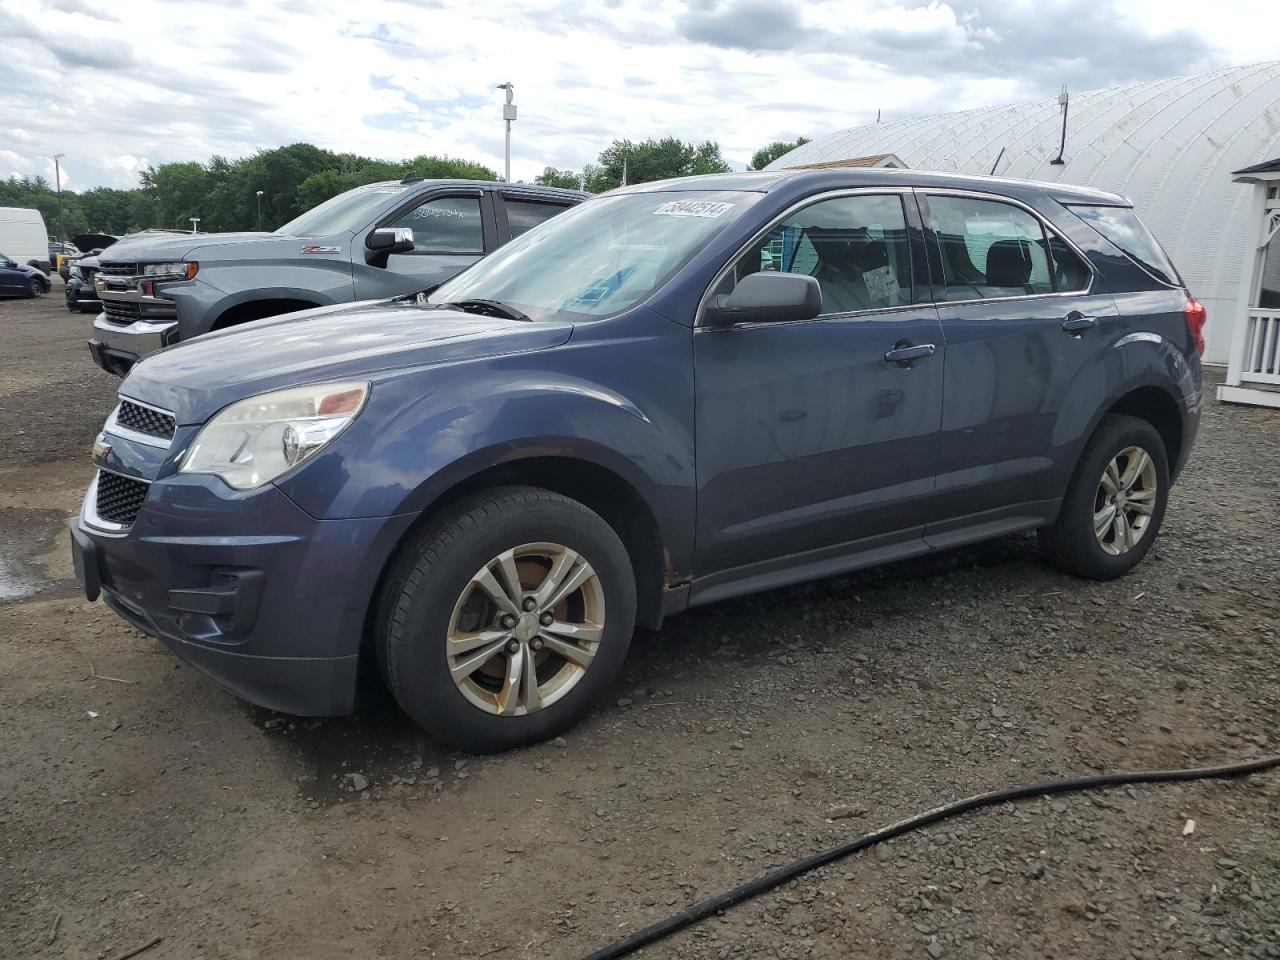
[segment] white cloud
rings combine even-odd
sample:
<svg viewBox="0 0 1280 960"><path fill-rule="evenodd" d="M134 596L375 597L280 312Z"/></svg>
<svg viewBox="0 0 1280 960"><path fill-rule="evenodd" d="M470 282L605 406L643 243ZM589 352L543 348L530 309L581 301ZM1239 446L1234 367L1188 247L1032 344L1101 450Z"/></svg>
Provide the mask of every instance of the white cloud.
<svg viewBox="0 0 1280 960"><path fill-rule="evenodd" d="M498 81L513 80L520 112L513 134L513 174L528 180L546 165L580 168L615 137L718 139L726 156L743 160L770 140L817 134L873 119L878 109L891 118L1018 99L1056 87L1068 68L1085 73L1096 87L1149 70L1169 71L1171 51L1188 50L1185 73L1206 60L1227 63L1269 57L1257 27L1270 0L1218 6L1211 23L1202 19L1202 7L1159 0L1125 0L1124 8L1088 0L1092 23L1120 23L1134 56L1091 60L1090 43L1072 44L1078 0L849 0L801 5L784 0L703 0L699 2L624 0L608 5L549 0L534 3L307 0L269 0L241 5L190 1L179 8L161 0L130 0L103 16L98 4L73 0L0 0L0 23L25 53L0 61L0 174L42 172L52 180L51 154L66 153L67 182L131 187L146 164L233 156L297 141L388 159L436 152L475 159L501 171L503 138ZM1204 39L1189 46L1180 30Z"/></svg>

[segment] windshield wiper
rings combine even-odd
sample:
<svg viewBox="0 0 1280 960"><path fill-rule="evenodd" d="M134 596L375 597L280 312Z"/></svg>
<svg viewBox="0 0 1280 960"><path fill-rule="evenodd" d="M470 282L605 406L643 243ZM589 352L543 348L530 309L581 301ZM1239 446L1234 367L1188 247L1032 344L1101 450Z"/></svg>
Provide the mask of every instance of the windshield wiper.
<svg viewBox="0 0 1280 960"><path fill-rule="evenodd" d="M469 312L486 315L504 317L511 320L531 322L531 318L516 308L499 300L480 298L471 298L440 305L443 306L451 306Z"/></svg>

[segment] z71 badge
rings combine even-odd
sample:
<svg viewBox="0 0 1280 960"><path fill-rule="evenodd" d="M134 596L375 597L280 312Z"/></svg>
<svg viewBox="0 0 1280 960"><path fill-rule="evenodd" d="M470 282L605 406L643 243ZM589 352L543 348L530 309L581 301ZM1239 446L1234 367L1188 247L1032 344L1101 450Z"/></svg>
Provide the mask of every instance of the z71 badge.
<svg viewBox="0 0 1280 960"><path fill-rule="evenodd" d="M321 245L308 245L301 248L301 254L341 254L341 246Z"/></svg>

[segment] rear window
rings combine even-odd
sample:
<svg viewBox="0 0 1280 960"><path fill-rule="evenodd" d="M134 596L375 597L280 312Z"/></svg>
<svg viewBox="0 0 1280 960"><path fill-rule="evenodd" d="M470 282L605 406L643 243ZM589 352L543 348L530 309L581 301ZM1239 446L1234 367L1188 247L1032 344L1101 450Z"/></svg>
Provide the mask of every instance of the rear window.
<svg viewBox="0 0 1280 960"><path fill-rule="evenodd" d="M1136 262L1159 280L1172 285L1180 285L1181 281L1175 269L1158 242L1138 217L1133 208L1097 206L1073 206L1068 207L1104 237L1117 246Z"/></svg>

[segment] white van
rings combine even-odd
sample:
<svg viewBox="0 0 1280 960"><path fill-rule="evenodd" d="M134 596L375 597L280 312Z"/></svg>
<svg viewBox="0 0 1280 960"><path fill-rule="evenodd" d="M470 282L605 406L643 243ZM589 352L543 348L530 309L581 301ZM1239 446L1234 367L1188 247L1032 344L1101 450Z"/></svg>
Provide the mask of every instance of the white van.
<svg viewBox="0 0 1280 960"><path fill-rule="evenodd" d="M37 266L46 273L50 272L48 233L41 212L32 208L0 207L0 252L19 263L26 264L34 261Z"/></svg>

